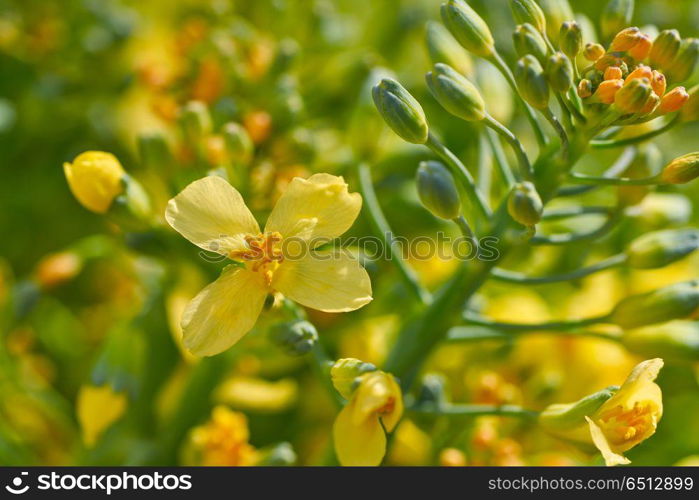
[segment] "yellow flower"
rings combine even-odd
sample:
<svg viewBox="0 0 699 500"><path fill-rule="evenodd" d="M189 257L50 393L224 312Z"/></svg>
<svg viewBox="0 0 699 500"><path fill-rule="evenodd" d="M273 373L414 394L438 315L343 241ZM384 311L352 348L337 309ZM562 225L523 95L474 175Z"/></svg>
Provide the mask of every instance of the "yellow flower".
<svg viewBox="0 0 699 500"><path fill-rule="evenodd" d="M195 355L214 355L232 346L254 326L269 293L278 292L306 307L326 312L345 312L357 309L371 301L371 283L367 273L356 260L345 253L316 249L321 245L341 235L351 227L361 208L361 195L350 192L343 178L321 173L306 179L294 178L278 201L262 232L238 191L220 177L206 177L192 183L169 202L166 212L167 222L188 240L206 250L216 252L238 262L225 268L219 278L199 293L187 306L182 319L184 345Z"/></svg>
<svg viewBox="0 0 699 500"><path fill-rule="evenodd" d="M88 386L81 387L78 395L76 412L82 431L84 443L88 446L92 446L104 431L123 415L127 404L127 395L122 392L115 392L110 385L98 386Z"/></svg>
<svg viewBox="0 0 699 500"><path fill-rule="evenodd" d="M663 365L662 359L656 358L641 362L635 367L619 390L609 399L590 417L585 417L589 425L592 441L602 454L608 466L631 463L622 454L654 434L663 411L661 388L654 381Z"/></svg>
<svg viewBox="0 0 699 500"><path fill-rule="evenodd" d="M244 414L233 411L224 406L218 406L213 409L210 420L204 424L193 429L190 434L186 461L193 464L205 466L245 466L255 464L257 453L254 447L249 444L249 433L247 420Z"/></svg>
<svg viewBox="0 0 699 500"><path fill-rule="evenodd" d="M381 371L373 371L360 376L358 385L349 402L338 415L334 425L333 432L336 454L341 464L347 466L375 466L380 464L386 452L386 432L390 432L395 428L403 413L403 404L401 391L393 376Z"/></svg>
<svg viewBox="0 0 699 500"><path fill-rule="evenodd" d="M124 188L122 181L125 173L120 163L116 157L109 153L94 151L89 151L78 155L72 163L64 163L64 172L71 191L77 200L87 209L97 213L106 213L114 199L123 192Z"/></svg>

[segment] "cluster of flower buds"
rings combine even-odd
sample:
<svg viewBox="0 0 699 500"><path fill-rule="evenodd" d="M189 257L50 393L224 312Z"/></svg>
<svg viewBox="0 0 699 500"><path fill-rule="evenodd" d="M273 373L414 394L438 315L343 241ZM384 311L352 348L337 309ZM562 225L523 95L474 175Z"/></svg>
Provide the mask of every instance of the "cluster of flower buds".
<svg viewBox="0 0 699 500"><path fill-rule="evenodd" d="M587 43L582 50L582 55L592 64L584 70L577 88L578 94L586 104L601 107L613 105L615 110L622 115L633 115L637 117L655 117L680 110L690 97L683 86L676 86L668 91L669 83L680 83L691 75L699 58L699 41L695 39L682 40L676 30L667 30L660 33L655 40L635 27L630 27L617 32L607 50L599 43ZM569 56L577 55L576 49L581 45L575 23L565 23L561 31L561 39Z"/></svg>

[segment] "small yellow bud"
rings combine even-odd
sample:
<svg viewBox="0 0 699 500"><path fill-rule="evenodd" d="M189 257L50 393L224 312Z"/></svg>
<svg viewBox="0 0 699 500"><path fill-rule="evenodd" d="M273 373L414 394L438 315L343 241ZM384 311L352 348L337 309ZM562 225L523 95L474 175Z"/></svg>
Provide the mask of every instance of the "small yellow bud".
<svg viewBox="0 0 699 500"><path fill-rule="evenodd" d="M582 79L578 85L577 92L580 98L586 98L592 96L592 85L589 79Z"/></svg>
<svg viewBox="0 0 699 500"><path fill-rule="evenodd" d="M661 174L661 180L666 183L673 184L682 184L690 182L699 176L699 152L693 152L674 159L669 164L665 166Z"/></svg>
<svg viewBox="0 0 699 500"><path fill-rule="evenodd" d="M624 62L621 58L616 55L612 53L608 53L597 59L594 65L595 69L602 71L606 70L607 67L612 66L619 66Z"/></svg>
<svg viewBox="0 0 699 500"><path fill-rule="evenodd" d="M661 98L665 93L667 84L667 81L664 75L656 70L652 70L651 85L654 92Z"/></svg>
<svg viewBox="0 0 699 500"><path fill-rule="evenodd" d="M634 79L647 78L650 82L654 76L650 67L641 64L637 67L632 72L628 74L625 80L627 82L629 82Z"/></svg>
<svg viewBox="0 0 699 500"><path fill-rule="evenodd" d="M601 103L606 104L611 104L614 102L616 93L623 87L624 81L620 79L613 80L606 80L601 83L598 87L594 94L593 98Z"/></svg>
<svg viewBox="0 0 699 500"><path fill-rule="evenodd" d="M592 62L594 62L601 58L605 54L605 50L603 46L597 43L587 43L583 51L583 54L586 59Z"/></svg>
<svg viewBox="0 0 699 500"><path fill-rule="evenodd" d="M636 45L642 34L638 27L629 27L617 33L612 42L609 50L615 52L623 52L627 51Z"/></svg>
<svg viewBox="0 0 699 500"><path fill-rule="evenodd" d="M652 45L649 55L650 63L654 66L664 68L670 65L679 51L681 44L681 39L678 31L673 29L674 30L664 30L657 36Z"/></svg>
<svg viewBox="0 0 699 500"><path fill-rule="evenodd" d="M667 93L661 100L659 110L662 113L669 113L679 111L689 99L689 95L683 86L679 86Z"/></svg>
<svg viewBox="0 0 699 500"><path fill-rule="evenodd" d="M646 115L653 112L656 108L660 102L660 98L652 91L646 100L645 103L639 112L642 115Z"/></svg>
<svg viewBox="0 0 699 500"><path fill-rule="evenodd" d="M640 38L639 38L634 46L630 48L627 52L631 57L638 61L644 60L648 55L652 47L652 43L650 37L645 34L641 34Z"/></svg>
<svg viewBox="0 0 699 500"><path fill-rule="evenodd" d="M89 151L78 155L72 163L64 163L64 172L71 191L77 200L87 209L97 213L106 213L114 200L118 196L124 191L123 179L125 172L117 158L109 153L94 151Z"/></svg>
<svg viewBox="0 0 699 500"><path fill-rule="evenodd" d="M353 358L344 358L336 361L330 371L330 375L333 385L341 396L348 400L352 397L358 382L357 378L366 373L375 371L376 367L372 364Z"/></svg>
<svg viewBox="0 0 699 500"><path fill-rule="evenodd" d="M508 198L508 212L513 219L523 225L529 227L536 225L540 221L543 210L543 203L534 185L530 182L525 181L517 184L512 189Z"/></svg>
<svg viewBox="0 0 699 500"><path fill-rule="evenodd" d="M449 1L441 6L441 14L444 24L460 44L465 48L471 52L482 57L488 57L494 53L494 40L491 32L487 24L468 4L461 0L447 0Z"/></svg>
<svg viewBox="0 0 699 500"><path fill-rule="evenodd" d="M604 80L615 80L622 79L623 74L621 68L616 66L610 66L605 69L603 76Z"/></svg>

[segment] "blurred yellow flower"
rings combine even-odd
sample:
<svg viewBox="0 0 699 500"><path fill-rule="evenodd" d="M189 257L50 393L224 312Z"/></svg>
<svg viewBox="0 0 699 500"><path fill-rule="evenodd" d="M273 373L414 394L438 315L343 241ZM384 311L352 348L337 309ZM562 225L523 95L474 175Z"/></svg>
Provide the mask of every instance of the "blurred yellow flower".
<svg viewBox="0 0 699 500"><path fill-rule="evenodd" d="M260 378L236 376L227 380L216 390L215 399L239 409L263 412L278 412L286 410L296 402L298 395L298 385L295 379L287 378L272 382Z"/></svg>
<svg viewBox="0 0 699 500"><path fill-rule="evenodd" d="M84 443L88 446L93 446L101 434L123 415L127 405L127 395L123 392L115 392L110 385L96 386L82 386L78 394L76 412L82 431Z"/></svg>
<svg viewBox="0 0 699 500"><path fill-rule="evenodd" d="M118 159L110 153L95 151L89 151L78 155L72 163L64 162L64 172L72 193L79 202L87 209L97 213L106 213L116 197L123 192L124 188L122 181L125 173Z"/></svg>
<svg viewBox="0 0 699 500"><path fill-rule="evenodd" d="M320 250L316 247L341 235L351 227L361 208L361 195L350 192L343 178L327 174L316 174L307 179L295 178L275 206L262 233L238 191L222 178L210 176L193 182L169 202L166 212L167 222L187 239L206 250L216 252L237 262L225 268L218 280L208 286L190 302L181 319L185 346L195 355L214 355L232 346L255 325L268 293L279 292L304 306L327 312L345 312L357 309L371 301L371 283L368 275L358 262L345 253Z"/></svg>
<svg viewBox="0 0 699 500"><path fill-rule="evenodd" d="M339 413L334 424L333 432L336 454L341 464L347 466L376 466L380 464L386 452L386 432L392 432L403 414L403 403L401 391L393 376L381 371L373 371L360 376L358 385L349 402Z"/></svg>
<svg viewBox="0 0 699 500"><path fill-rule="evenodd" d="M644 361L636 366L617 393L608 400L590 417L586 417L594 444L601 452L608 466L631 463L622 453L627 451L654 434L663 411L661 388L654 381L663 365L662 359L657 358Z"/></svg>
<svg viewBox="0 0 699 500"><path fill-rule="evenodd" d="M194 428L191 432L189 441L188 460L197 465L208 466L246 466L253 465L257 458L257 453L254 447L249 444L249 433L247 420L244 414L233 411L224 406L218 406L213 409L210 420L204 424Z"/></svg>

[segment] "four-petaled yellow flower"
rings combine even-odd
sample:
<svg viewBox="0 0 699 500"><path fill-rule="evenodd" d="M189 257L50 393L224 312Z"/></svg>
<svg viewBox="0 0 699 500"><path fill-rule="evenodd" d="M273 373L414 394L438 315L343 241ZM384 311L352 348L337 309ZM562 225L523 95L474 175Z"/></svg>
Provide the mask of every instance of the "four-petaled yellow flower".
<svg viewBox="0 0 699 500"><path fill-rule="evenodd" d="M622 454L654 434L658 423L662 416L663 409L661 389L654 381L663 365L663 359L656 358L641 362L633 370L619 390L598 409L592 416L586 417L593 442L602 454L608 466L631 463Z"/></svg>
<svg viewBox="0 0 699 500"><path fill-rule="evenodd" d="M362 200L358 193L349 193L347 185L342 177L321 173L306 179L294 178L278 201L262 232L237 190L221 177L210 176L193 182L167 204L166 219L170 225L191 242L206 250L218 252L238 263L225 268L219 278L199 293L188 305L183 315L182 322L184 344L193 353L199 355L214 355L230 347L252 328L261 312L268 294L277 292L304 306L326 312L346 312L360 308L372 300L370 277L356 260L345 253L316 248L341 235L350 228L360 211Z"/></svg>
<svg viewBox="0 0 699 500"><path fill-rule="evenodd" d="M394 430L403 413L403 403L401 391L393 376L381 371L372 371L358 377L358 384L348 403L339 413L334 424L333 432L336 454L341 464L347 466L375 466L380 464L386 452L386 433Z"/></svg>

